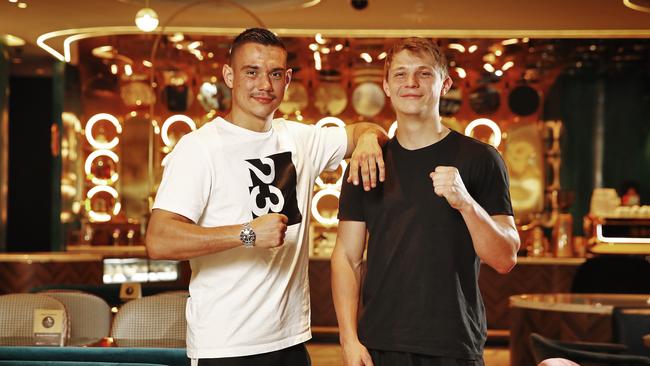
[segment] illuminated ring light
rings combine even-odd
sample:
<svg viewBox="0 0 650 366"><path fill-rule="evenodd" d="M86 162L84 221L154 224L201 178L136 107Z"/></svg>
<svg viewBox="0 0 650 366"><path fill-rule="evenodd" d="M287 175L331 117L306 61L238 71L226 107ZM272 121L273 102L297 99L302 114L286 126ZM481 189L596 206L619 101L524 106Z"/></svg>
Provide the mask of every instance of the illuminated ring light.
<svg viewBox="0 0 650 366"><path fill-rule="evenodd" d="M339 220L336 216L327 218L322 216L318 210L318 203L320 199L327 195L335 196L338 200L340 193L336 188L328 187L317 192L314 196L312 202L312 214L317 221L321 224L326 227L331 227L337 225Z"/></svg>
<svg viewBox="0 0 650 366"><path fill-rule="evenodd" d="M341 187L344 174L347 167L347 164L345 160L342 160L340 164L340 165L342 169L341 175L337 181L333 184L328 184L323 181L320 176L317 177L315 181L319 188L324 189L331 187L334 188L338 187L339 188Z"/></svg>
<svg viewBox="0 0 650 366"><path fill-rule="evenodd" d="M109 142L105 143L101 143L96 140L92 134L92 128L94 124L100 121L105 120L111 122L115 127L118 134L122 134L122 127L118 120L115 116L107 113L98 113L90 118L86 124L85 130L85 134L86 138L92 147L96 149L113 149L119 142L119 138L115 137Z"/></svg>
<svg viewBox="0 0 650 366"><path fill-rule="evenodd" d="M339 127L345 127L346 125L341 119L334 117L328 116L330 117L325 117L318 121L315 125L318 127L323 127L329 124L333 124Z"/></svg>
<svg viewBox="0 0 650 366"><path fill-rule="evenodd" d="M113 198L117 200L118 196L118 192L112 187L104 185L100 185L92 188L87 192L88 206L90 201L94 196L96 194L100 192L106 192L110 194ZM105 213L100 213L96 212L91 209L88 209L89 218L95 222L106 222L111 220L111 214ZM113 209L112 215L115 216L120 212L121 208L121 202L116 202Z"/></svg>
<svg viewBox="0 0 650 366"><path fill-rule="evenodd" d="M113 173L110 178L106 179L96 177L91 171L92 165L95 159L101 156L106 156L112 159L116 164L119 162L119 156L112 151L108 150L96 150L89 154L85 162L84 169L87 176L89 176L93 184L98 185L104 185L111 184L118 180L119 176L117 172Z"/></svg>
<svg viewBox="0 0 650 366"><path fill-rule="evenodd" d="M465 135L470 137L475 127L483 125L489 127L493 131L494 137L494 141L493 145L496 149L500 145L501 141L501 131L498 125L493 121L489 119L485 118L480 118L471 122L465 129Z"/></svg>
<svg viewBox="0 0 650 366"><path fill-rule="evenodd" d="M164 122L162 126L161 133L161 137L165 145L171 147L172 145L168 135L168 131L170 127L173 123L180 122L184 122L190 127L192 131L196 130L196 125L194 121L190 117L181 114L177 114L169 117Z"/></svg>
<svg viewBox="0 0 650 366"><path fill-rule="evenodd" d="M394 121L391 125L389 129L388 134L389 138L393 138L394 137L398 126L397 121Z"/></svg>

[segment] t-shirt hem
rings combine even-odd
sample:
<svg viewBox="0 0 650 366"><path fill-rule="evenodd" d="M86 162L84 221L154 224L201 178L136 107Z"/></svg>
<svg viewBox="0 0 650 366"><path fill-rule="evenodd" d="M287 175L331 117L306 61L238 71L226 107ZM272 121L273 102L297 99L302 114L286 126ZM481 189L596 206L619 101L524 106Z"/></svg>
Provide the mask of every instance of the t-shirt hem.
<svg viewBox="0 0 650 366"><path fill-rule="evenodd" d="M281 350L307 341L312 338L311 330L307 330L299 335L286 338L274 342L249 346L227 348L215 349L198 349L187 347L187 354L188 358L193 359L219 358L230 357L237 357L261 354Z"/></svg>
<svg viewBox="0 0 650 366"><path fill-rule="evenodd" d="M373 342L362 340L362 342L366 348L382 351L397 352L403 352L421 354L430 356L445 357L449 358L473 360L482 359L483 355L482 353L472 353L456 352L445 349L441 349L433 347L425 347L410 345L392 344L388 344Z"/></svg>

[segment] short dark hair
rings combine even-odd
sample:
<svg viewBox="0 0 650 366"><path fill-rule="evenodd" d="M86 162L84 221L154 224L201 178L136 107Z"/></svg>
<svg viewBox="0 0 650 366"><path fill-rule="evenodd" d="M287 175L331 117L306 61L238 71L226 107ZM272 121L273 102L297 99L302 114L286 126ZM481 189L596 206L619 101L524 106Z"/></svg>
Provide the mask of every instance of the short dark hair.
<svg viewBox="0 0 650 366"><path fill-rule="evenodd" d="M271 46L278 47L286 51L286 48L283 42L272 32L267 29L261 28L249 28L238 35L232 42L229 53L229 59L232 63L232 58L238 48L247 43L255 43L267 46Z"/></svg>
<svg viewBox="0 0 650 366"><path fill-rule="evenodd" d="M443 80L448 76L447 63L446 57L438 45L431 40L427 38L412 37L410 38L400 39L389 49L385 60L384 71L384 76L387 81L388 79L388 74L394 55L404 50L407 50L413 53L428 55L432 57L434 61L434 66L439 72Z"/></svg>

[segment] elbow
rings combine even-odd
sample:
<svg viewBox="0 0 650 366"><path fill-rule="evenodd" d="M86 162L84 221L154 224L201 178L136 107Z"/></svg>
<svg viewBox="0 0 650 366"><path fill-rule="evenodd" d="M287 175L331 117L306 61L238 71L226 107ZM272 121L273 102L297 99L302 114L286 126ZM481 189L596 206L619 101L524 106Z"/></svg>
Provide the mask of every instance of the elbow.
<svg viewBox="0 0 650 366"><path fill-rule="evenodd" d="M160 259L167 259L165 253L161 249L163 248L160 244L160 237L156 235L150 227L146 234L145 238L145 242L146 250L148 258L157 260Z"/></svg>
<svg viewBox="0 0 650 366"><path fill-rule="evenodd" d="M499 274L503 274L503 275L507 274L515 267L517 262L517 258L516 254L515 254L504 260L496 266L494 268Z"/></svg>

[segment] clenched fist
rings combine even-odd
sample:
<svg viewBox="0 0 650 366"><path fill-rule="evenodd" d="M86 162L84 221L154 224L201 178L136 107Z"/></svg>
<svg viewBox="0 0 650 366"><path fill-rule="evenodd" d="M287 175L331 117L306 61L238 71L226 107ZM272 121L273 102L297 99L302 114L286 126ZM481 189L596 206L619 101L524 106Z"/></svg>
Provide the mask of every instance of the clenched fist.
<svg viewBox="0 0 650 366"><path fill-rule="evenodd" d="M287 227L288 217L282 214L272 213L258 217L251 222L251 226L256 234L255 247L270 248L278 247L284 244L284 240Z"/></svg>
<svg viewBox="0 0 650 366"><path fill-rule="evenodd" d="M473 199L468 192L464 184L457 168L448 166L437 166L434 171L430 173L430 178L432 179L434 191L437 195L446 199L450 206L460 211L465 206L471 203Z"/></svg>

